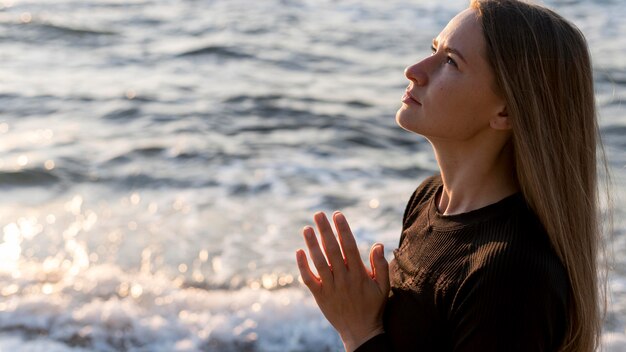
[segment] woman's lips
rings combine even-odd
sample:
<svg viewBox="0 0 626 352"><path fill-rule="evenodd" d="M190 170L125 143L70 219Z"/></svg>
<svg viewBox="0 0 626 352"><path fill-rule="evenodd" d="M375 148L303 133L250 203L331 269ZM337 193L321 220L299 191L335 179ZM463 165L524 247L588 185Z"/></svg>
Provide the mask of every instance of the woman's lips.
<svg viewBox="0 0 626 352"><path fill-rule="evenodd" d="M405 91L405 93L402 98L402 102L409 105L416 105L421 106L422 104L418 101L407 91Z"/></svg>

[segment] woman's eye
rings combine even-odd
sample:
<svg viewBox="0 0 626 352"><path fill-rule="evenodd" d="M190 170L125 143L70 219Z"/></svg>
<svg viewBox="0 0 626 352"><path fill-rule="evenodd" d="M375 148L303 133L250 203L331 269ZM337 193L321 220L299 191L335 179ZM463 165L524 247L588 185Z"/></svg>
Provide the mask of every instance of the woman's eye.
<svg viewBox="0 0 626 352"><path fill-rule="evenodd" d="M457 63L456 62L452 57L448 56L447 56L445 60L446 65L447 64L450 64L456 67L458 67ZM433 45L431 45L431 56L436 54L437 52L437 48Z"/></svg>
<svg viewBox="0 0 626 352"><path fill-rule="evenodd" d="M452 58L448 56L446 59L446 63L449 64L451 64L456 67L457 65L457 63Z"/></svg>

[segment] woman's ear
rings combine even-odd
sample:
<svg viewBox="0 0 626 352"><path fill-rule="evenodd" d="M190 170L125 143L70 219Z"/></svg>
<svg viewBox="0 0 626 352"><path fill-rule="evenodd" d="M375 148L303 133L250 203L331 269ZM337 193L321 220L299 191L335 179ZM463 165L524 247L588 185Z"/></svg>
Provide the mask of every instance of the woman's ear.
<svg viewBox="0 0 626 352"><path fill-rule="evenodd" d="M491 119L490 124L491 128L498 130L509 130L512 128L510 119L508 113L507 109L505 106L497 115L497 116Z"/></svg>

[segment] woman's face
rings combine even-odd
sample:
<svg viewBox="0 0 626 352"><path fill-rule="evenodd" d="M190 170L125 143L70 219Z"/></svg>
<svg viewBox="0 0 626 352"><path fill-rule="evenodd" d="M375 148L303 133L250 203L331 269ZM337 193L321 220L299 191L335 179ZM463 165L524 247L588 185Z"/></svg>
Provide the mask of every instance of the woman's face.
<svg viewBox="0 0 626 352"><path fill-rule="evenodd" d="M494 93L494 74L485 56L486 45L476 10L468 9L454 17L433 42L433 54L405 69L405 76L411 81L402 100L403 104L396 114L397 123L405 129L424 136L431 141L465 141L474 138L490 128L490 123L493 118L501 116L505 108L505 101Z"/></svg>

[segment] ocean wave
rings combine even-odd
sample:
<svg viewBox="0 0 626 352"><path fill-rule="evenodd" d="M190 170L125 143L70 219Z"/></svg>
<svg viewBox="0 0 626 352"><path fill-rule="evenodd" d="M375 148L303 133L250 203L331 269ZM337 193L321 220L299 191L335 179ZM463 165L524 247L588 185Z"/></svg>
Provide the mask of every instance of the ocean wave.
<svg viewBox="0 0 626 352"><path fill-rule="evenodd" d="M594 72L597 83L609 83L615 85L626 85L626 70L622 69L618 67L599 67L595 68Z"/></svg>
<svg viewBox="0 0 626 352"><path fill-rule="evenodd" d="M40 351L44 345L47 351L129 351L133 350L158 351L308 351L313 352L338 350L342 347L337 335L323 317L311 296L303 286L297 283L278 289L268 289L261 285L227 289L185 283L180 279L159 274L125 271L111 264L99 264L80 270L55 273L37 263L22 263L19 275L0 272L0 282L4 299L0 304L0 350ZM623 351L626 347L626 334L622 331L606 331L602 336L603 350L609 352ZM41 273L47 271L49 275L45 277Z"/></svg>
<svg viewBox="0 0 626 352"><path fill-rule="evenodd" d="M30 276L36 271L44 269L22 265L22 275L17 281L9 275L0 275L5 298L0 305L0 350L7 350L11 346L19 346L20 351L29 347L29 341L47 342L62 351L72 351L76 348L94 351L126 351L133 350L166 351L325 351L336 350L341 346L337 336L318 310L309 294L299 285L276 290L269 290L262 287L246 287L234 290L202 289L183 285L179 280L159 275L126 272L115 266L102 264L72 275L66 272L58 281L42 281L39 275Z"/></svg>
<svg viewBox="0 0 626 352"><path fill-rule="evenodd" d="M220 186L217 182L211 178L206 178L188 177L187 179L177 178L174 174L170 177L163 175L157 175L146 170L145 172L135 173L127 175L98 175L89 181L95 182L101 185L108 185L118 190L126 190L149 189L155 190L167 188L178 189L188 189L212 187Z"/></svg>
<svg viewBox="0 0 626 352"><path fill-rule="evenodd" d="M209 45L204 47L183 52L177 55L179 57L188 57L208 55L211 56L216 56L221 58L236 59L241 59L254 58L255 56L244 52L234 47L223 46L217 45Z"/></svg>
<svg viewBox="0 0 626 352"><path fill-rule="evenodd" d="M609 126L605 126L601 128L601 132L603 139L606 143L612 147L621 149L626 148L626 138L623 137L626 136L626 125L611 125Z"/></svg>
<svg viewBox="0 0 626 352"><path fill-rule="evenodd" d="M19 42L36 45L47 44L54 41L63 43L69 47L75 48L80 47L100 47L110 45L117 38L119 38L119 34L115 32L104 30L75 27L68 25L51 23L43 21L36 17L32 17L27 23L19 23L12 19L8 21L4 20L0 24L7 33L5 40L10 39L12 43Z"/></svg>
<svg viewBox="0 0 626 352"><path fill-rule="evenodd" d="M58 35L74 37L95 36L112 36L119 35L119 33L113 31L98 29L83 28L66 25L50 23L43 22L32 24L41 28L41 30L45 31L49 34L53 34L55 33Z"/></svg>
<svg viewBox="0 0 626 352"><path fill-rule="evenodd" d="M226 104L234 104L251 103L256 105L259 104L267 104L268 102L291 101L296 101L304 103L313 103L334 104L360 108L369 108L375 106L365 101L356 99L348 100L333 100L310 97L300 97L281 94L263 94L259 95L237 94L239 95L230 96L222 101Z"/></svg>
<svg viewBox="0 0 626 352"><path fill-rule="evenodd" d="M108 120L125 120L132 119L140 117L142 112L141 108L137 107L131 107L127 108L119 108L109 112L101 117Z"/></svg>
<svg viewBox="0 0 626 352"><path fill-rule="evenodd" d="M60 177L53 172L43 169L33 168L31 169L22 169L15 171L4 171L0 172L0 187L32 186L47 186L55 184L60 181Z"/></svg>

